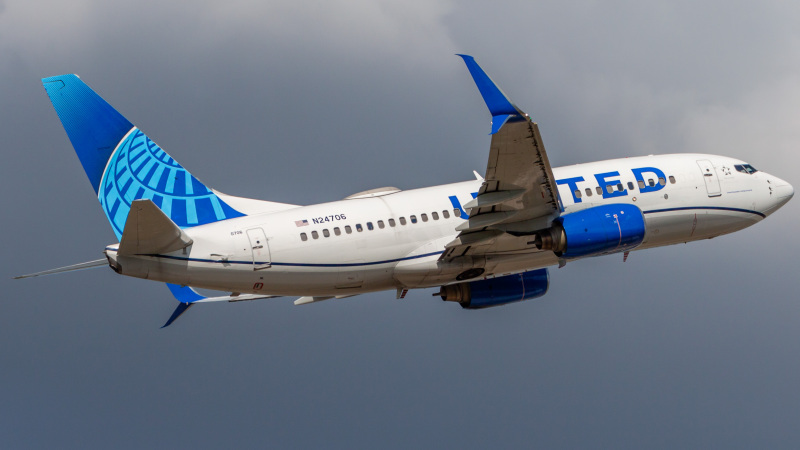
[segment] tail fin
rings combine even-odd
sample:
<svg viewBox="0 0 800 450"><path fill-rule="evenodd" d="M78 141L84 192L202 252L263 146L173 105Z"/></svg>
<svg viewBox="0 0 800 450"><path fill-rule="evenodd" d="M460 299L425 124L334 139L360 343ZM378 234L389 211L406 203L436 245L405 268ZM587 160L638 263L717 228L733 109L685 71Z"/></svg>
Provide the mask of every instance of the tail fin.
<svg viewBox="0 0 800 450"><path fill-rule="evenodd" d="M121 238L132 202L138 199L150 199L181 229L214 222L244 215L227 204L186 170L92 90L75 75L61 75L42 79L46 91L79 158L118 239Z"/></svg>

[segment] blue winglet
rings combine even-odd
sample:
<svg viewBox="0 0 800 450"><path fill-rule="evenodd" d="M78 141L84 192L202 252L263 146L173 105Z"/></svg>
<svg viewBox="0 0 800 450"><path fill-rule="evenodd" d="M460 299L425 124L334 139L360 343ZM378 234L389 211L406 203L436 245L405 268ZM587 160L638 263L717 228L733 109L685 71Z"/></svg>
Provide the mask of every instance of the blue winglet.
<svg viewBox="0 0 800 450"><path fill-rule="evenodd" d="M171 316L165 324L161 327L162 329L168 326L173 323L176 319L189 309L194 303L179 303L179 304Z"/></svg>
<svg viewBox="0 0 800 450"><path fill-rule="evenodd" d="M522 116L523 114L508 98L475 61L472 56L462 54L458 54L464 61L485 102L493 117L492 124L492 130L490 134L495 134L512 116Z"/></svg>
<svg viewBox="0 0 800 450"><path fill-rule="evenodd" d="M167 283L167 285L174 297L179 301L183 303L192 303L206 298L195 291L190 287Z"/></svg>
<svg viewBox="0 0 800 450"><path fill-rule="evenodd" d="M161 328L165 328L171 324L192 306L197 301L207 298L199 294L190 287L167 283L167 285L174 297L180 302L169 319Z"/></svg>

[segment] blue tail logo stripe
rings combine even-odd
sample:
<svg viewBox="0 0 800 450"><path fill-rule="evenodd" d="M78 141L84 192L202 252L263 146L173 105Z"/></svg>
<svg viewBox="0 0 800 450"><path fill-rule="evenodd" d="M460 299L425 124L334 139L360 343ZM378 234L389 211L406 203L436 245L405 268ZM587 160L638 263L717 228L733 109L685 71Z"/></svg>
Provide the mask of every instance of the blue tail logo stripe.
<svg viewBox="0 0 800 450"><path fill-rule="evenodd" d="M243 214L233 209L187 171L137 128L133 127L116 147L109 160L103 175L98 197L117 237L121 238L122 233L132 201L139 199L150 199L181 228L190 227L242 216Z"/></svg>

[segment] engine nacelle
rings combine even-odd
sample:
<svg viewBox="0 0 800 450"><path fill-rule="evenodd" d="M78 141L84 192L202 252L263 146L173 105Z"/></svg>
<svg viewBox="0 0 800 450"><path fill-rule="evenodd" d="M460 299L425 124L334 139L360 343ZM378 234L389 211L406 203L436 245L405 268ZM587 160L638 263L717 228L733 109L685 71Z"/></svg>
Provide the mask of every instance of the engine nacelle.
<svg viewBox="0 0 800 450"><path fill-rule="evenodd" d="M546 268L512 275L477 281L442 286L439 293L433 295L440 295L442 300L458 302L464 309L479 309L511 303L541 297L547 292L549 285L549 274Z"/></svg>
<svg viewBox="0 0 800 450"><path fill-rule="evenodd" d="M645 221L642 211L634 205L626 204L608 204L589 208L559 217L550 229L536 234L535 245L542 250L553 250L558 257L572 258L608 254L632 250L643 241L645 233Z"/></svg>

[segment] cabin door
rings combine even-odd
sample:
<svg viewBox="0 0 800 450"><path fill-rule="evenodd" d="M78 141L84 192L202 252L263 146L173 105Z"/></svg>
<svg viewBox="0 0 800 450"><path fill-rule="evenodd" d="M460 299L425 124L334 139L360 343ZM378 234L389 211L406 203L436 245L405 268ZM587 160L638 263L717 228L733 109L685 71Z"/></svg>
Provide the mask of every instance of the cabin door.
<svg viewBox="0 0 800 450"><path fill-rule="evenodd" d="M707 191L709 197L721 196L721 191L719 179L711 161L707 160L698 160L697 162L703 175L704 181Z"/></svg>
<svg viewBox="0 0 800 450"><path fill-rule="evenodd" d="M255 228L247 230L247 234L251 248L253 265L253 270L265 269L271 267L271 256L268 241L262 228Z"/></svg>

